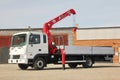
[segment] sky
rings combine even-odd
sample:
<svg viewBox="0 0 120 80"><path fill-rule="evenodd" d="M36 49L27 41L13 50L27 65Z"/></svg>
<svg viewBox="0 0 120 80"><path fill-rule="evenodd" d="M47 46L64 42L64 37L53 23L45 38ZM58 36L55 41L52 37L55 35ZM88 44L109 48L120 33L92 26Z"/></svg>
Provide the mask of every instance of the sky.
<svg viewBox="0 0 120 80"><path fill-rule="evenodd" d="M116 26L120 27L120 0L0 0L0 29L4 29L23 28L28 28L28 26L31 26L33 28L42 28L44 23L54 18L60 14L70 9L74 9L76 11L76 15L67 17L61 21L60 21L52 26L55 27L72 27L76 24L80 25L78 26L79 28L98 27L111 27Z"/></svg>

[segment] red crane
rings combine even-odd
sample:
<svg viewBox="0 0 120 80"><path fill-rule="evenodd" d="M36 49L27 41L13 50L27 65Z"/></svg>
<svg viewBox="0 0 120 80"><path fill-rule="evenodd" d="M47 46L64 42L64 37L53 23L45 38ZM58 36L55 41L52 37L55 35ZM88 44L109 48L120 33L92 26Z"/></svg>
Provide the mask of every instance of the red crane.
<svg viewBox="0 0 120 80"><path fill-rule="evenodd" d="M48 42L49 52L52 54L54 54L56 49L56 47L55 49L52 45L52 42L50 30L54 24L58 22L66 17L71 15L71 14L75 15L76 13L74 9L71 9L67 11L58 16L51 20L47 22L43 25L43 31L48 37Z"/></svg>

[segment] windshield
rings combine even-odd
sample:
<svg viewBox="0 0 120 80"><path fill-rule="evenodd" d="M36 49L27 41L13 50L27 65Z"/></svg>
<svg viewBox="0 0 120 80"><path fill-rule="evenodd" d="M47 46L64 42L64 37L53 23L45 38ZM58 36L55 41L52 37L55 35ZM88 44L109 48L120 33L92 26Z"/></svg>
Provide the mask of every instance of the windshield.
<svg viewBox="0 0 120 80"><path fill-rule="evenodd" d="M12 46L15 47L20 46L24 46L26 43L26 34L18 34L20 35L16 35L12 37Z"/></svg>

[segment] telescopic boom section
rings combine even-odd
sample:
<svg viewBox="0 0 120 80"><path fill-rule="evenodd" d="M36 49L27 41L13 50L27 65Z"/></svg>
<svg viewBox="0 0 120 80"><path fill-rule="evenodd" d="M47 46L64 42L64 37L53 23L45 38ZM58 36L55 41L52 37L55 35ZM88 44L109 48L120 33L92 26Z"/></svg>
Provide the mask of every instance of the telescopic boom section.
<svg viewBox="0 0 120 80"><path fill-rule="evenodd" d="M43 25L43 31L46 35L47 33L48 38L48 42L49 52L52 54L54 54L56 49L57 48L55 48L52 46L52 42L50 30L54 24L58 22L66 17L71 15L71 14L75 15L76 13L74 9L71 9L67 11L58 16L51 20L47 22Z"/></svg>

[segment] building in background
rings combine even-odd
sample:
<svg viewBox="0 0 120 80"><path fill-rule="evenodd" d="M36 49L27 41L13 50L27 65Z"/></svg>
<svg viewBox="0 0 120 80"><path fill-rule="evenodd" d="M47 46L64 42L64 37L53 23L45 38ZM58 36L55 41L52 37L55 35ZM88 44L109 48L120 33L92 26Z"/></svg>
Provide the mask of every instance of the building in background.
<svg viewBox="0 0 120 80"><path fill-rule="evenodd" d="M115 51L115 56L114 54L113 62L119 62L120 58L120 49L119 51L120 43L120 27L100 27L98 28L79 28L74 35L74 45L87 46L104 46L113 47Z"/></svg>
<svg viewBox="0 0 120 80"><path fill-rule="evenodd" d="M52 34L53 38L52 36L53 41L55 41L57 45L60 44L62 44L62 42L59 43L57 39L56 41L56 36L61 36L60 41L64 40L64 44L66 45L70 45L85 46L104 46L113 47L115 50L115 54L113 60L113 62L118 62L116 63L120 62L120 53L119 55L120 51L119 49L120 45L120 27L107 27L91 28L79 28L75 31L77 32L73 32L73 27L63 27L61 28L54 28L51 30ZM19 32L30 31L28 30L33 31L42 32L42 28L33 28L29 29L27 28L25 29L0 29L0 63L7 63L7 59L9 58L9 50L11 39L12 34Z"/></svg>

